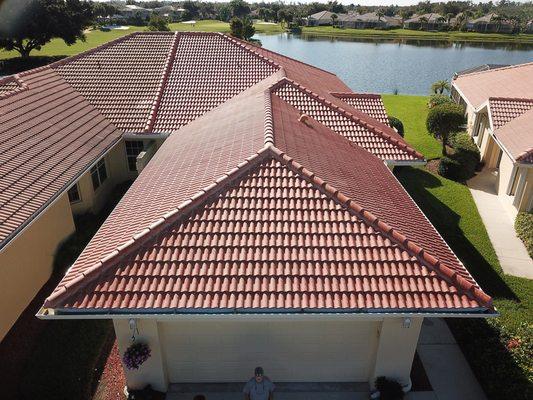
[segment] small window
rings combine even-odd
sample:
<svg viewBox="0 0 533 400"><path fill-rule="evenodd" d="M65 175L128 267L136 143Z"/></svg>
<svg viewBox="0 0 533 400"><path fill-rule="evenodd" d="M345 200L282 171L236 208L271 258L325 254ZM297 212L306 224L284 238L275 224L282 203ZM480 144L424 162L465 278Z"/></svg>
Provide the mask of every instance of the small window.
<svg viewBox="0 0 533 400"><path fill-rule="evenodd" d="M127 159L128 163L128 167L130 171L137 171L136 160L138 155L144 150L144 146L143 141L125 141Z"/></svg>
<svg viewBox="0 0 533 400"><path fill-rule="evenodd" d="M81 196L80 196L78 184L76 183L75 185L68 190L68 196L70 203L76 203L80 201L81 201Z"/></svg>
<svg viewBox="0 0 533 400"><path fill-rule="evenodd" d="M105 159L101 159L96 165L91 168L90 172L94 190L96 190L104 183L107 178L107 173L105 163Z"/></svg>

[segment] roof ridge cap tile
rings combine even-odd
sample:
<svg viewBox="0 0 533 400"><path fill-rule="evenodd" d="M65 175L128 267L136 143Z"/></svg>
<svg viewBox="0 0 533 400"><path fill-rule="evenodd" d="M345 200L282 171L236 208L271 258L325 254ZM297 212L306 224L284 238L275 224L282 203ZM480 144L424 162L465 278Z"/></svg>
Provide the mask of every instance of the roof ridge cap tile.
<svg viewBox="0 0 533 400"><path fill-rule="evenodd" d="M174 38L173 43L164 65L163 73L160 80L155 98L154 98L151 110L150 111L149 118L145 127L144 133L150 133L152 130L156 121L163 94L166 88L168 81L169 75L175 61L179 42L181 35L177 30L174 34Z"/></svg>
<svg viewBox="0 0 533 400"><path fill-rule="evenodd" d="M340 99L341 100L344 98L373 98L377 99L377 98L381 99L382 97L380 94L376 93L369 93L347 92L330 92L331 95Z"/></svg>
<svg viewBox="0 0 533 400"><path fill-rule="evenodd" d="M265 146L274 145L274 127L272 107L271 91L268 88L264 93L264 110L265 114L264 129L264 142Z"/></svg>
<svg viewBox="0 0 533 400"><path fill-rule="evenodd" d="M102 271L102 268L111 267L117 261L125 257L148 241L154 236L162 232L166 227L192 212L210 196L223 189L226 182L230 182L232 178L237 179L250 168L263 160L270 152L271 146L265 146L255 153L245 159L234 168L228 171L213 182L195 193L189 199L185 200L173 209L168 211L159 218L124 242L119 245L108 253L105 254L91 266L75 274L73 278L67 282L58 285L55 291L45 299L44 307L49 308L54 308L59 302L68 298L74 294L73 290L79 289L78 286L84 287L98 277L98 272Z"/></svg>
<svg viewBox="0 0 533 400"><path fill-rule="evenodd" d="M371 226L379 230L388 238L398 244L425 266L430 269L465 293L466 295L475 300L485 307L489 308L493 308L491 297L486 294L479 288L461 276L455 271L439 261L440 260L427 252L413 241L410 240L399 231L377 217L369 211L360 206L359 204L319 177L313 172L307 169L287 154L272 145L271 150L281 162L285 163L289 168L293 168L326 194L337 201L342 205L356 213L360 218Z"/></svg>
<svg viewBox="0 0 533 400"><path fill-rule="evenodd" d="M384 139L411 155L420 159L424 159L423 155L407 144L396 139L381 129L368 122L361 119L350 112L326 99L302 85L287 77L283 77L288 83L305 92L314 98L318 101L340 113L346 117L370 130Z"/></svg>
<svg viewBox="0 0 533 400"><path fill-rule="evenodd" d="M260 54L255 50L250 47L249 47L240 41L223 33L217 33L231 43L238 47L242 48L254 55L254 56L267 63L275 67L279 70L282 66L276 62L275 61L264 56Z"/></svg>

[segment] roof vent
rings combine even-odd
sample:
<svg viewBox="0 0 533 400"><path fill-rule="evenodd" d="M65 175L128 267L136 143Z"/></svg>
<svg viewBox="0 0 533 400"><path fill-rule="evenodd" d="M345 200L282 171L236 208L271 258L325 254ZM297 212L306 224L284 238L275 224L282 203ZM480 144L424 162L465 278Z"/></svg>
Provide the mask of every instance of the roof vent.
<svg viewBox="0 0 533 400"><path fill-rule="evenodd" d="M310 115L308 115L304 113L303 114L302 113L298 119L298 121L304 123L306 125L308 125L307 120L308 122L309 116Z"/></svg>

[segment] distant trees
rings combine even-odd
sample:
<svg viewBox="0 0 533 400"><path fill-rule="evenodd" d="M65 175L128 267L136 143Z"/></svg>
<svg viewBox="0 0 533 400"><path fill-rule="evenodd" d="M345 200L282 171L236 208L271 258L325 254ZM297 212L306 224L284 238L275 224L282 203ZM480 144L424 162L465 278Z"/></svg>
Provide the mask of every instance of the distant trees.
<svg viewBox="0 0 533 400"><path fill-rule="evenodd" d="M152 14L149 21L148 26L148 30L153 31L170 31L170 28L169 28L167 19L163 17L156 14Z"/></svg>
<svg viewBox="0 0 533 400"><path fill-rule="evenodd" d="M24 2L6 2L2 4L2 13L0 13L0 48L18 51L23 58L29 57L30 52L35 49L39 50L42 46L54 38L62 38L67 45L72 45L78 40L85 40L84 30L93 22L93 9L89 1L71 0L32 0Z"/></svg>
<svg viewBox="0 0 533 400"><path fill-rule="evenodd" d="M231 0L229 4L230 9L233 17L237 17L241 18L248 15L250 12L250 6L243 0Z"/></svg>

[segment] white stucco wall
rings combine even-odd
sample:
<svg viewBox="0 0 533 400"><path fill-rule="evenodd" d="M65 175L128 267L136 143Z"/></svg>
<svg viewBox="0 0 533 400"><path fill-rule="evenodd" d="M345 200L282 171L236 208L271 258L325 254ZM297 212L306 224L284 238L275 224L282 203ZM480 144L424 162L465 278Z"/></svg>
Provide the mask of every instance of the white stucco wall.
<svg viewBox="0 0 533 400"><path fill-rule="evenodd" d="M129 388L141 388L150 383L155 389L164 391L170 382L242 382L251 376L256 365L264 366L267 375L275 381L307 381L311 382L324 381L373 382L377 376L385 376L396 379L403 384L410 383L410 372L423 318L411 318L410 327L404 327L404 318L387 318L383 321L376 319L348 319L328 317L285 318L277 320L273 317L262 319L256 316L249 316L242 318L196 318L176 320L169 319L157 321L144 319L136 321L139 332L137 340L146 340L152 349L152 357L137 371L126 371L126 377ZM127 320L115 320L114 325L121 355L131 343L131 331Z"/></svg>

